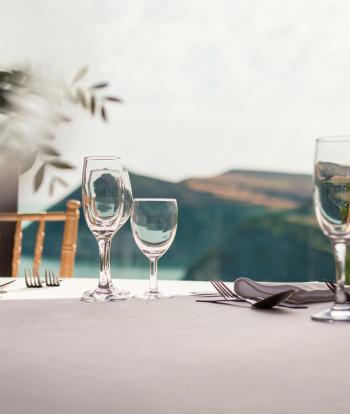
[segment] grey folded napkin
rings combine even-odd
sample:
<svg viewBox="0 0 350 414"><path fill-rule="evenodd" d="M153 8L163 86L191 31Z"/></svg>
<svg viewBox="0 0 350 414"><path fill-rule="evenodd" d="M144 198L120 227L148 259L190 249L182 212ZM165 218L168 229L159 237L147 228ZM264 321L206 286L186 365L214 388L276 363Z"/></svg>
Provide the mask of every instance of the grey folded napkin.
<svg viewBox="0 0 350 414"><path fill-rule="evenodd" d="M234 291L240 296L247 298L262 298L287 290L294 289L295 293L289 298L287 302L298 304L317 303L321 302L334 301L334 295L323 283L319 282L291 283L293 284L261 283L259 283L244 277L237 278L234 283Z"/></svg>

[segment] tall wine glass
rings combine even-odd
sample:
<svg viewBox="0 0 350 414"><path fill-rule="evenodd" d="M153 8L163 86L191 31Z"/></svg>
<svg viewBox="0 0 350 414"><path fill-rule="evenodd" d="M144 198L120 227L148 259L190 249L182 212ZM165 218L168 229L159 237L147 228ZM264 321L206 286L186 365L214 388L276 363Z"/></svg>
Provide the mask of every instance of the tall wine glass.
<svg viewBox="0 0 350 414"><path fill-rule="evenodd" d="M171 297L174 295L163 293L158 291L157 263L159 258L164 255L171 245L175 237L177 227L178 209L176 199L134 199L131 217L131 225L134 238L137 245L142 252L150 261L150 273L149 290L140 297L146 299L157 299Z"/></svg>
<svg viewBox="0 0 350 414"><path fill-rule="evenodd" d="M112 283L110 269L110 251L112 238L118 229L122 218L124 198L124 188L122 172L123 171L121 158L117 157L86 157L84 160L82 183L82 195L84 216L88 226L97 240L100 258L100 277L98 287L93 291L86 291L82 297L82 301L95 302L121 300L127 298L124 294L117 292Z"/></svg>
<svg viewBox="0 0 350 414"><path fill-rule="evenodd" d="M130 216L132 207L133 201L132 189L129 175L128 170L123 169L122 176L124 188L123 201L123 213L117 230L115 231L117 232L121 229L128 220ZM117 288L116 291L117 293L126 297L131 297L130 291L122 289Z"/></svg>
<svg viewBox="0 0 350 414"><path fill-rule="evenodd" d="M346 249L350 239L350 136L340 136L336 137L329 137L319 138L316 142L316 147L314 177L314 201L316 217L321 228L325 235L330 238L334 250L335 258L336 281L337 285L335 302L331 308L317 314L312 315L312 319L320 321L350 321L350 305L347 301L344 289L346 275L345 268Z"/></svg>

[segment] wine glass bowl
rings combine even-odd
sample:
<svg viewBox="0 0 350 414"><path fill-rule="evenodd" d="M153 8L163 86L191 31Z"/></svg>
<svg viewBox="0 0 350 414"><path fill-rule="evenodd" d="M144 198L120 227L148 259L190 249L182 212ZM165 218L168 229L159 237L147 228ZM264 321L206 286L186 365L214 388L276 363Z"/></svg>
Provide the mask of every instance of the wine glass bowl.
<svg viewBox="0 0 350 414"><path fill-rule="evenodd" d="M318 222L323 232L330 240L334 250L336 269L336 277L337 285L335 302L331 308L317 314L312 315L312 319L320 321L350 321L350 305L347 300L344 288L346 278L345 263L347 245L350 239L350 136L340 136L336 137L329 137L319 138L316 142L316 146L314 176L314 200L315 214Z"/></svg>
<svg viewBox="0 0 350 414"><path fill-rule="evenodd" d="M176 199L134 199L131 217L131 225L134 238L137 245L141 251L150 261L150 286L148 291L140 297L147 299L156 299L173 296L158 291L157 266L158 259L164 255L170 247L175 237L177 228L178 210Z"/></svg>

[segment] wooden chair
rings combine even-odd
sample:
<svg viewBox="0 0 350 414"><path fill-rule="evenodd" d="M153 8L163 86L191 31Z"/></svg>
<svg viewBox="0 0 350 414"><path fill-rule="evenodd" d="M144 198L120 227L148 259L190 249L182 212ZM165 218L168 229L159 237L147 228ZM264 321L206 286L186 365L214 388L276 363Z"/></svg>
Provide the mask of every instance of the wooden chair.
<svg viewBox="0 0 350 414"><path fill-rule="evenodd" d="M46 222L59 221L65 221L64 227L62 244L61 248L60 277L72 277L74 268L75 257L77 246L77 237L78 231L80 202L76 200L69 200L66 205L66 212L46 212L33 214L17 213L0 213L0 222L16 222L15 234L12 258L12 276L17 277L19 268L22 249L22 221L38 221L39 223L36 238L33 265L33 272L38 271L40 266L45 235L45 226Z"/></svg>

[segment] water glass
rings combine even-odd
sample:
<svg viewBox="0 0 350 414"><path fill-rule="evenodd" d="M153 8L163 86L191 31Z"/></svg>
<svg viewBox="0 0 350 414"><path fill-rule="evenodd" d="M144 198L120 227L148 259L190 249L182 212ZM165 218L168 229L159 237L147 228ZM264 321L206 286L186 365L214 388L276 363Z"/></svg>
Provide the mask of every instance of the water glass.
<svg viewBox="0 0 350 414"><path fill-rule="evenodd" d="M328 309L319 313L312 315L312 319L319 321L350 321L350 305L347 300L344 288L346 276L345 266L346 260L346 251L350 238L350 136L340 136L336 137L331 137L319 138L316 142L316 147L314 171L314 203L316 216L319 224L323 232L330 240L333 247L335 257L336 289L335 303Z"/></svg>
<svg viewBox="0 0 350 414"><path fill-rule="evenodd" d="M163 256L170 247L175 237L177 228L178 210L176 199L134 199L131 217L131 225L134 238L137 245L142 252L150 260L150 271L149 290L140 297L144 299L156 299L172 297L173 295L158 291L157 265L159 258Z"/></svg>

